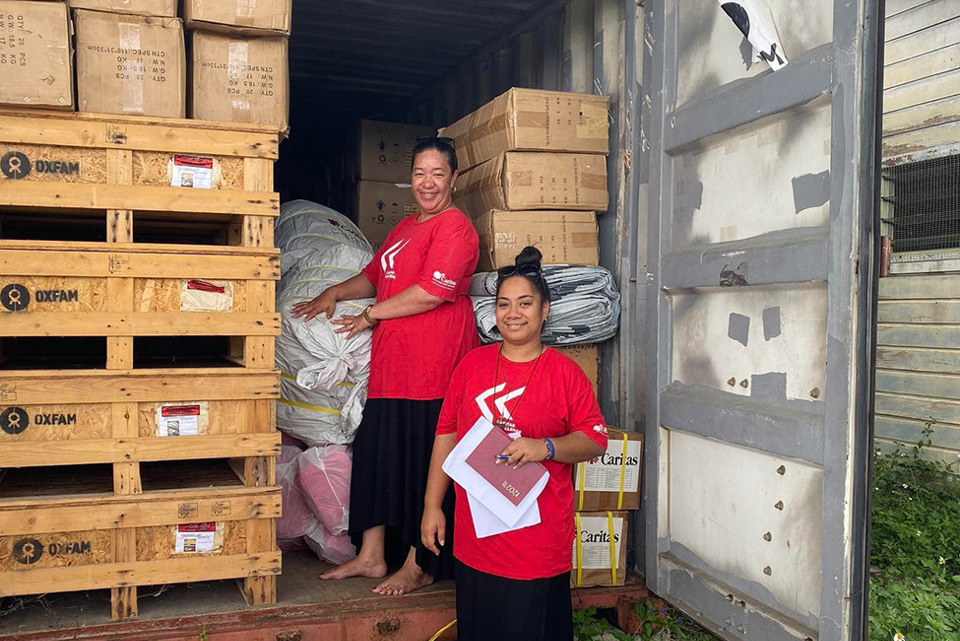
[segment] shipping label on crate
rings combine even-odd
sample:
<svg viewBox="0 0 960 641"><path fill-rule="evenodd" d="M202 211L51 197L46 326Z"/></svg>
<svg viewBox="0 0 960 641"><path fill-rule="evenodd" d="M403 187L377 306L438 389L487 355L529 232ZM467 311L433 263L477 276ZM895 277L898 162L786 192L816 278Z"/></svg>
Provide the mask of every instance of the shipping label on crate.
<svg viewBox="0 0 960 641"><path fill-rule="evenodd" d="M621 476L623 480L622 490L626 493L636 492L639 487L640 469L642 457L642 440L630 440L626 442L626 450L624 454L624 441L612 433L608 440L607 450L599 457L578 464L575 476L575 490L603 492L619 492L621 488Z"/></svg>
<svg viewBox="0 0 960 641"><path fill-rule="evenodd" d="M193 312L205 311L216 312L233 312L234 285L232 281L216 280L190 279L181 282L180 311Z"/></svg>
<svg viewBox="0 0 960 641"><path fill-rule="evenodd" d="M621 539L625 536L624 521L623 517L612 517L612 532L610 526L611 520L606 514L588 515L581 514L578 519L578 541L574 541L573 552L573 566L575 570L579 567L583 570L611 570L611 547L615 555L615 567L620 567L621 547ZM578 551L580 556L578 565Z"/></svg>
<svg viewBox="0 0 960 641"><path fill-rule="evenodd" d="M222 522L204 522L206 523L182 524L173 527L175 538L174 554L206 553L219 552L223 545L223 533Z"/></svg>
<svg viewBox="0 0 960 641"><path fill-rule="evenodd" d="M168 170L171 186L176 187L199 189L212 189L219 181L220 168L217 160L211 157L177 154L169 161Z"/></svg>
<svg viewBox="0 0 960 641"><path fill-rule="evenodd" d="M156 432L159 437L195 436L206 434L208 430L209 414L209 404L206 400L197 402L157 404L156 413Z"/></svg>

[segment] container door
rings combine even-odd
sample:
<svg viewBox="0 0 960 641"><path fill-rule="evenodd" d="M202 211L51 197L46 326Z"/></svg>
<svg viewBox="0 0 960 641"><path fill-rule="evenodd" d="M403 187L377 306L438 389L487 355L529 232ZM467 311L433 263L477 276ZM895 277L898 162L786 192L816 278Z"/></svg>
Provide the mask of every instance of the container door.
<svg viewBox="0 0 960 641"><path fill-rule="evenodd" d="M879 27L878 0L658 0L645 2L645 101L650 113L644 131L650 149L648 318L651 372L648 391L646 473L647 581L652 590L704 623L724 639L845 641L860 638L864 614L873 346L875 195L878 191L876 124Z"/></svg>

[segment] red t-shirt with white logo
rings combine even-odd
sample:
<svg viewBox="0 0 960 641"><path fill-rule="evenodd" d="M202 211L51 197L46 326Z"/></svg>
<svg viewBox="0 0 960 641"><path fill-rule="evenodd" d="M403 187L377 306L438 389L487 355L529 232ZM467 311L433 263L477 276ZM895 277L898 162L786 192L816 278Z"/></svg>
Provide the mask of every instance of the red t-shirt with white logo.
<svg viewBox="0 0 960 641"><path fill-rule="evenodd" d="M413 215L402 219L388 235L383 245L362 272L376 288L378 302L392 297L414 285L446 301L433 310L416 315L381 321L374 327L368 397L422 400L443 399L453 369L464 355L479 344L472 304L467 292L479 257L479 241L474 226L460 210L452 208L420 223Z"/></svg>
<svg viewBox="0 0 960 641"><path fill-rule="evenodd" d="M579 366L570 358L551 348L545 348L538 362L514 363L499 355L499 345L489 345L474 350L463 359L454 372L443 406L437 428L437 435L456 433L459 441L482 415L493 422L501 418L507 419L507 430L529 438L555 438L579 431L606 448L607 434L604 420L590 382ZM533 526L478 539L475 530L465 491L455 484L456 498L454 533L454 554L460 561L477 570L510 579L527 580L553 577L572 570L572 549L575 533L572 469L570 464L545 460L543 464L551 476L538 500L541 522Z"/></svg>

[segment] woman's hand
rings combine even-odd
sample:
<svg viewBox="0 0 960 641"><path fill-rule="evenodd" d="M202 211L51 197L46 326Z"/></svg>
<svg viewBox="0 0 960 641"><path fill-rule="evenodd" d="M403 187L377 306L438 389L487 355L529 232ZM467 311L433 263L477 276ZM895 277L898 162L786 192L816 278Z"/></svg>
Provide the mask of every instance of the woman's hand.
<svg viewBox="0 0 960 641"><path fill-rule="evenodd" d="M496 463L511 465L516 469L521 467L528 462L536 462L545 460L549 455L549 449L543 439L525 438L522 437L515 440L506 447L500 454L501 458L505 455L506 459L498 458Z"/></svg>
<svg viewBox="0 0 960 641"><path fill-rule="evenodd" d="M334 332L340 334L347 333L346 339L349 340L364 330L373 326L361 315L345 315L331 321L331 324L339 326Z"/></svg>
<svg viewBox="0 0 960 641"><path fill-rule="evenodd" d="M294 319L303 316L305 322L317 317L321 313L325 314L328 319L332 318L335 311L337 300L336 294L332 286L318 296L309 301L297 303L292 308L291 314Z"/></svg>
<svg viewBox="0 0 960 641"><path fill-rule="evenodd" d="M440 554L439 547L444 546L445 540L446 520L442 510L438 507L425 507L421 525L421 536L422 542L425 547L436 555Z"/></svg>

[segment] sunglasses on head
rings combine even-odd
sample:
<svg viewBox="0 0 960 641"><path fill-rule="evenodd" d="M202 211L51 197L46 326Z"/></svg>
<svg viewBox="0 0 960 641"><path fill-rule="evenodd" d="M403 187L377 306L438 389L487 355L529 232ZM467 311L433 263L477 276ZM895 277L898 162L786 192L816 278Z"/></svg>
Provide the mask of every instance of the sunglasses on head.
<svg viewBox="0 0 960 641"><path fill-rule="evenodd" d="M541 268L529 264L519 265L520 266L515 265L502 267L497 270L498 279L502 280L503 279L514 275L531 276L542 276Z"/></svg>
<svg viewBox="0 0 960 641"><path fill-rule="evenodd" d="M433 141L446 144L452 147L454 143L454 139L450 137L429 136L425 136L416 138L416 142L419 143Z"/></svg>

